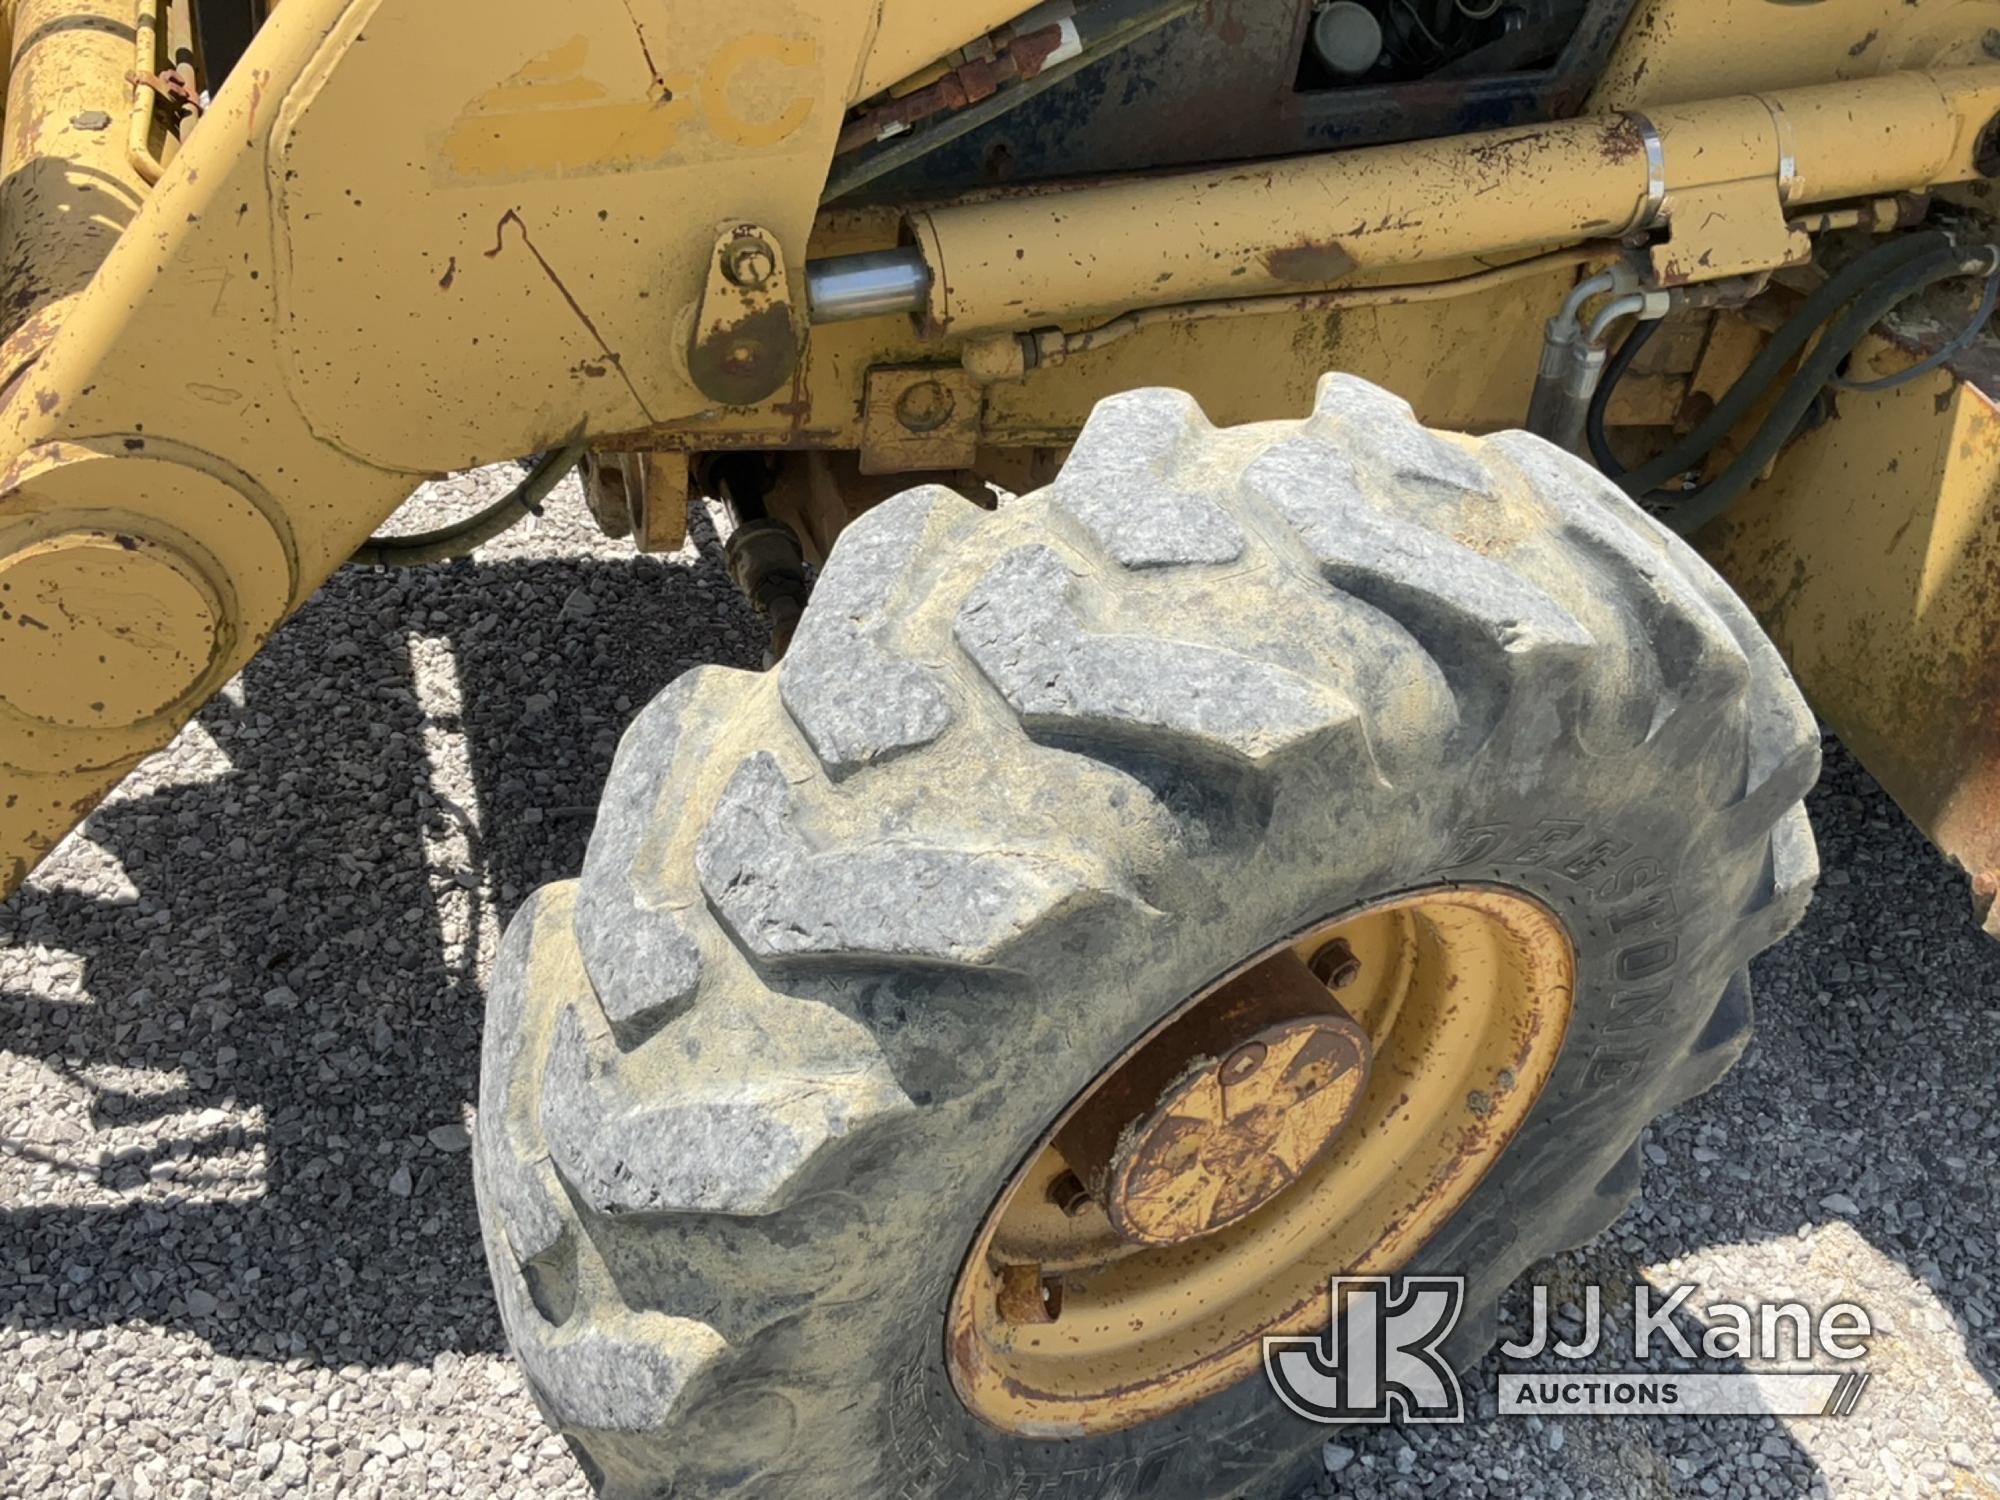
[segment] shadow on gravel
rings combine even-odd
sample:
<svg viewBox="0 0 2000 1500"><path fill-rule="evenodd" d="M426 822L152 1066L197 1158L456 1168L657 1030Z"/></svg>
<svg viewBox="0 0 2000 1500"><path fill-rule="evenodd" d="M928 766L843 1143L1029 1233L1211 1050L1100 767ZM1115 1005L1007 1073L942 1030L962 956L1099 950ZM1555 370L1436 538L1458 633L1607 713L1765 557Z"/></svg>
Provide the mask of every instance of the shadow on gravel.
<svg viewBox="0 0 2000 1500"><path fill-rule="evenodd" d="M88 820L87 836L121 863L137 894L89 890L69 874L41 878L0 909L0 949L43 945L79 956L90 1004L0 989L0 1048L37 1059L89 1098L88 1130L37 1117L33 1100L8 1099L0 1126L17 1156L50 1164L44 1204L0 1208L0 1323L26 1329L94 1328L134 1320L191 1330L221 1352L339 1365L428 1360L437 1350L501 1348L477 1230L461 1118L475 1095L482 1001L476 948L539 882L576 873L618 733L637 707L682 671L707 660L755 667L765 637L721 569L711 531L696 563L647 559L462 563L410 573L345 573L329 584L246 671L240 701L220 697L197 721L216 748L186 774L173 764ZM434 673L420 697L414 660L456 662ZM263 1167L232 1180L222 1165L262 1153ZM121 1130L148 1143L94 1160Z"/></svg>
<svg viewBox="0 0 2000 1500"><path fill-rule="evenodd" d="M1676 1112L1654 1136L1673 1159L1673 1170L1653 1177L1684 1200L1648 1247L1658 1259L1719 1242L1782 1239L1806 1226L1846 1221L1879 1252L1928 1286L1953 1316L1970 1360L1988 1385L2000 1388L2000 1267L1991 1202L2000 1137L1992 1083L2000 1074L2000 946L1978 931L1964 875L1948 867L1855 760L1829 739L1825 773L1809 802L1824 868L1818 894L1798 932L1752 966L1757 1010L1755 1040L1747 1056L1718 1089Z"/></svg>

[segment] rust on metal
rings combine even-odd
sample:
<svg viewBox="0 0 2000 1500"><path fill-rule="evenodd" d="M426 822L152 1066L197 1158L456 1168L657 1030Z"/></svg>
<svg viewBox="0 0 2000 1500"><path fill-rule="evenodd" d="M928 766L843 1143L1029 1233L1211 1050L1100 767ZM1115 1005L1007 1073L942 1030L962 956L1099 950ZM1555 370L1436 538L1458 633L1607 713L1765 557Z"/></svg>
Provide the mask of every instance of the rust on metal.
<svg viewBox="0 0 2000 1500"><path fill-rule="evenodd" d="M920 121L939 114L952 113L990 97L1002 87L1031 79L1039 74L1062 45L1064 28L1057 22L1003 43L986 56L971 56L930 83L857 112L838 137L836 152L846 153L901 133Z"/></svg>
<svg viewBox="0 0 2000 1500"><path fill-rule="evenodd" d="M1054 1322L1060 1317L1062 1306L1062 1284L1060 1280L1045 1278L1039 1265L1018 1264L1007 1267L1001 1276L996 1296L996 1305L1000 1316L1009 1323L1027 1325L1046 1325Z"/></svg>
<svg viewBox="0 0 2000 1500"><path fill-rule="evenodd" d="M1088 1212L1095 1201L1079 1177L1072 1171L1065 1170L1052 1182L1047 1190L1047 1196L1050 1202L1064 1213L1066 1217L1077 1218Z"/></svg>
<svg viewBox="0 0 2000 1500"><path fill-rule="evenodd" d="M787 382L798 364L800 348L783 260L772 247L774 239L752 223L720 226L690 337L686 362L691 380L706 396L725 405L746 406L765 399Z"/></svg>
<svg viewBox="0 0 2000 1500"><path fill-rule="evenodd" d="M1331 1145L1361 1099L1369 1058L1367 1038L1346 1017L1324 1016L1268 1027L1218 1065L1202 1069L1171 1094L1146 1121L1136 1122L1113 1161L1105 1194L1114 1227L1128 1239L1151 1244L1179 1243L1236 1223L1283 1191Z"/></svg>
<svg viewBox="0 0 2000 1500"><path fill-rule="evenodd" d="M726 405L750 405L784 382L797 357L789 306L770 305L744 312L740 317L708 326L689 352L689 371L700 389Z"/></svg>
<svg viewBox="0 0 2000 1500"><path fill-rule="evenodd" d="M769 242L760 235L740 232L722 250L723 273L732 284L748 289L759 289L766 285L777 267L779 257Z"/></svg>
<svg viewBox="0 0 2000 1500"><path fill-rule="evenodd" d="M2000 938L2000 721L1993 706L2000 701L2000 407L1980 386L2000 387L2000 362L1976 346L1957 366L1880 395L1843 394L1839 418L1801 439L1772 476L1700 537L1704 551L1756 612L1820 714L1917 825L1965 873L1978 921ZM1863 372L1890 372L1935 342L1914 338L1893 352L1888 342L1856 355Z"/></svg>
<svg viewBox="0 0 2000 1500"><path fill-rule="evenodd" d="M870 368L865 377L859 463L862 475L874 475L971 468L976 458L984 413L985 389L963 369L945 366L905 366Z"/></svg>
<svg viewBox="0 0 2000 1500"><path fill-rule="evenodd" d="M895 413L899 424L912 433L928 433L936 430L949 420L955 408L955 398L943 384L935 380L921 380L906 388L896 401Z"/></svg>
<svg viewBox="0 0 2000 1500"><path fill-rule="evenodd" d="M675 451L657 451L642 455L636 489L627 481L627 502L633 521L633 537L640 551L651 553L676 551L685 543L691 474L688 454Z"/></svg>
<svg viewBox="0 0 2000 1500"><path fill-rule="evenodd" d="M1327 284L1340 280L1355 269L1356 261L1338 241L1329 239L1322 241L1307 241L1270 250L1261 257L1265 269L1278 280L1309 285Z"/></svg>
<svg viewBox="0 0 2000 1500"><path fill-rule="evenodd" d="M1644 157L1646 150L1645 127L1639 120L1628 114L1615 114L1605 120L1601 139L1600 154L1604 162L1610 165L1620 165Z"/></svg>
<svg viewBox="0 0 2000 1500"><path fill-rule="evenodd" d="M184 130L189 119L198 118L204 108L198 87L189 69L177 68L163 74L150 71L127 72L126 82L136 87L144 86L174 110L180 130Z"/></svg>
<svg viewBox="0 0 2000 1500"><path fill-rule="evenodd" d="M1331 1002L1327 987L1288 949L1242 975L1161 1035L1085 1102L1057 1138L1057 1147L1122 1238L1154 1246L1180 1243L1237 1223L1280 1193L1333 1144L1365 1089L1372 1049L1366 1033Z"/></svg>
<svg viewBox="0 0 2000 1500"><path fill-rule="evenodd" d="M1564 123L1615 44L1622 59L1593 111L1645 110L1673 173L1669 271L1687 277L1791 259L1785 215L1901 193L1991 191L1995 69L1968 66L1986 24L1887 24L1859 79L1844 70L1861 25L1841 7L1725 6L1739 34L1801 41L1784 49L1715 45L1700 0L1647 0L1681 18L1680 42L1623 26L1633 0L1587 0L1561 62L1517 77L1319 91L1297 86L1298 10L1228 3L1189 14L1172 44L1105 57L1087 89L1050 92L930 162L909 164L856 250L915 238L938 272L925 318L814 331L814 366L803 363L804 303L785 280L856 220L817 212L847 109L921 91L958 67L961 95L1066 66L1076 33L1005 20L989 7L913 7L901 18L820 0L783 11L737 6L680 39L618 7L512 8L498 25L476 8L436 3L360 12L338 0L285 0L238 78L194 80L181 34L189 9L91 0L5 0L12 46L0 188L0 378L7 396L0 469L51 444L108 441L75 476L0 490L0 515L73 528L119 510L118 528L176 550L222 601L212 671L130 733L0 723L0 755L28 789L0 818L0 850L42 849L346 558L421 474L538 449L580 420L599 445L711 452L829 447L896 471L954 474L993 454L1066 445L1097 397L1142 383L1187 385L1219 423L1259 420L1291 406L1324 368L1349 368L1398 389L1439 426L1505 426L1533 364L1524 339L1563 291L1546 263L1503 288L1473 272L1621 229L1653 183L1629 121ZM1075 357L953 388L954 340L925 341L923 329L1043 333L1106 318ZM951 399L868 400L868 373L923 364ZM172 134L155 84L124 85L128 72L210 104L189 140ZM1018 185L999 192L925 177L1004 159ZM1336 244L1366 284L1329 292L1286 277L1330 271ZM1416 276L1469 301L1400 312ZM1971 784L1934 827L1985 826ZM200 657L202 607L169 608ZM818 505L812 548L823 555L840 512ZM1788 99L1790 145L1779 151L1770 99ZM409 88L410 68L447 55L453 66ZM422 148L378 150L391 99L395 135ZM679 533L671 496L646 534ZM104 556L79 548L59 568L94 571ZM59 560L40 554L19 564L47 582ZM106 256L122 232L148 250ZM1027 127L1067 111L1060 136ZM1281 313L1262 333L1231 320ZM388 267L380 245L416 247ZM1953 669L1953 689L1990 685Z"/></svg>
<svg viewBox="0 0 2000 1500"><path fill-rule="evenodd" d="M644 502L644 456L640 454L592 451L585 454L579 466L586 504L599 528L608 538L619 539L631 535Z"/></svg>
<svg viewBox="0 0 2000 1500"><path fill-rule="evenodd" d="M1315 978L1332 990L1339 990L1352 984L1360 977L1361 965L1349 941L1343 937L1337 937L1317 948L1309 962L1309 967Z"/></svg>
<svg viewBox="0 0 2000 1500"><path fill-rule="evenodd" d="M129 169L124 141L108 127L125 113L128 97L121 77L132 61L131 7L112 0L12 0L0 13L14 40L4 117L0 124L0 331L7 339L0 378L11 378L44 348L60 323L61 303L82 290L143 198L148 185Z"/></svg>

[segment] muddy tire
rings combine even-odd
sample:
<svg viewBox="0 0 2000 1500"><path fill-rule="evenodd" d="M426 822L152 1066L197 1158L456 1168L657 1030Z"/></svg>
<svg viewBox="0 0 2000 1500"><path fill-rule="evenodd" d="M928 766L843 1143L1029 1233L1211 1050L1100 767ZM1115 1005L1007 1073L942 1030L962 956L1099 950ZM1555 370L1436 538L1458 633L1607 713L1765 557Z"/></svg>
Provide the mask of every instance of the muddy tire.
<svg viewBox="0 0 2000 1500"><path fill-rule="evenodd" d="M1266 1495L1326 1433L1287 1412L1256 1375L1167 1417L1078 1440L1042 1440L1001 1431L968 1413L947 1373L945 1312L967 1248L1025 1152L1113 1057L1233 964L1361 902L1446 881L1521 891L1559 916L1575 948L1575 1003L1552 1075L1515 1139L1410 1267L1470 1276L1460 1360L1486 1347L1496 1296L1532 1262L1599 1233L1637 1190L1637 1140L1650 1119L1715 1083L1744 1048L1751 1020L1745 964L1801 916L1817 867L1801 799L1818 772L1818 734L1781 662L1726 585L1598 475L1533 437L1432 435L1401 402L1354 378L1327 377L1309 419L1217 431L1184 394L1141 390L1100 405L1057 483L989 515L944 490L916 489L865 515L842 537L780 671L690 673L647 707L622 740L580 880L543 888L515 915L496 965L487 1022L475 1164L487 1248L506 1329L534 1395L607 1496L1119 1499Z"/></svg>

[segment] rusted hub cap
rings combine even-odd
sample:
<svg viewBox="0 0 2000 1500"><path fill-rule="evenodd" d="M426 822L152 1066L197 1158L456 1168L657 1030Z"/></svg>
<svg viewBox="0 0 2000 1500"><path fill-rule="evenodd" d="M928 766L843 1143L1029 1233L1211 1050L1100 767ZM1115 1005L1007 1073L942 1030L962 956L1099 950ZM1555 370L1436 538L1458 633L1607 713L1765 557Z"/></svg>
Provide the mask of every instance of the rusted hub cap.
<svg viewBox="0 0 2000 1500"><path fill-rule="evenodd" d="M1131 1133L1129 1149L1117 1155L1108 1193L1109 1218L1121 1234L1135 1242L1164 1245L1191 1239L1237 1222L1278 1194L1329 1147L1359 1101L1369 1053L1368 1039L1349 1018L1327 1016L1269 1027L1222 1062L1194 1074Z"/></svg>
<svg viewBox="0 0 2000 1500"><path fill-rule="evenodd" d="M1282 1191L1331 1145L1361 1099L1372 1049L1367 1033L1332 1002L1328 990L1293 952L1285 951L1255 967L1212 996L1209 1004L1182 1024L1168 1027L1085 1103L1059 1133L1056 1146L1121 1237L1136 1244L1171 1245L1206 1235L1241 1220Z"/></svg>
<svg viewBox="0 0 2000 1500"><path fill-rule="evenodd" d="M1344 913L1248 960L1225 981L1189 999L1107 1068L1067 1108L1009 1180L968 1253L948 1309L946 1352L952 1383L968 1409L999 1430L1039 1438L1119 1431L1195 1404L1254 1373L1264 1334L1310 1332L1324 1320L1328 1276L1395 1271L1463 1204L1527 1118L1561 1051L1573 1000L1574 954L1563 924L1534 898L1499 888L1440 886Z"/></svg>

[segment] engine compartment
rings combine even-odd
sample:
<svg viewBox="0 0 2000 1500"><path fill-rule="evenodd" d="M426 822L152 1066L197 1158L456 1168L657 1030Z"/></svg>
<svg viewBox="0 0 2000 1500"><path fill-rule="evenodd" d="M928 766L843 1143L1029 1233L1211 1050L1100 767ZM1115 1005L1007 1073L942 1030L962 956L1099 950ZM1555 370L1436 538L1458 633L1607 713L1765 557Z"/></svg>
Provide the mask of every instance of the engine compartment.
<svg viewBox="0 0 2000 1500"><path fill-rule="evenodd" d="M1217 0L1195 6L1007 112L867 184L859 201L927 195L1001 184L1209 162L1228 162L1451 135L1575 115L1587 100L1637 0L1319 0ZM1380 44L1364 65L1343 70L1329 61L1326 38L1344 19L1352 30L1379 32Z"/></svg>

